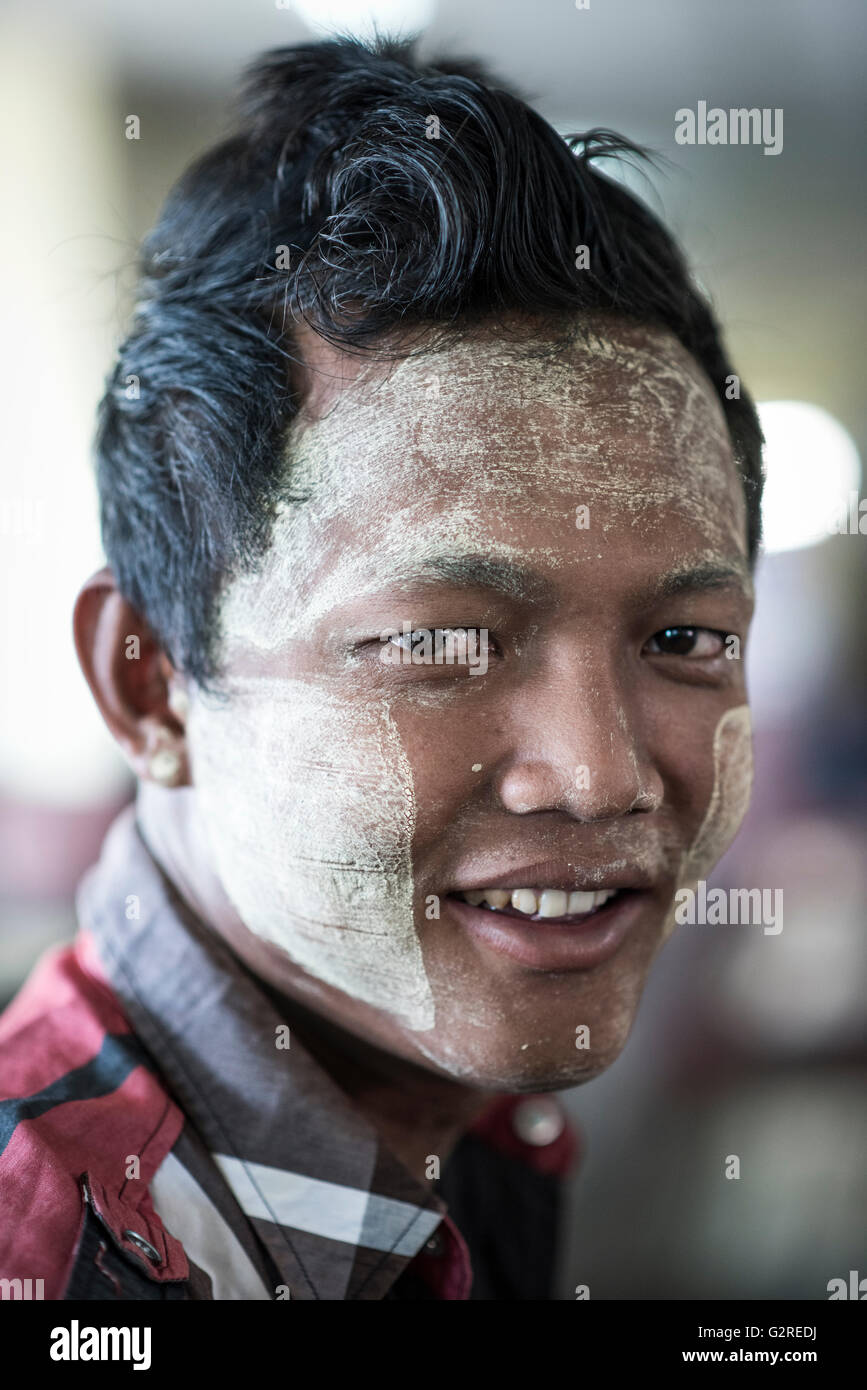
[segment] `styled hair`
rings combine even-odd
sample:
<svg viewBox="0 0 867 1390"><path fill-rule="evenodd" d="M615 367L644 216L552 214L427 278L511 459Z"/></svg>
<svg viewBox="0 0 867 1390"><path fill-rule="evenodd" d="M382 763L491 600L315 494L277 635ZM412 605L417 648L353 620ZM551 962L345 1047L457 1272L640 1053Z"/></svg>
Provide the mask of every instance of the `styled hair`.
<svg viewBox="0 0 867 1390"><path fill-rule="evenodd" d="M593 159L647 159L647 151L609 130L564 137L474 60L417 62L412 41L337 39L268 51L245 74L235 132L196 161L178 181L143 246L138 302L99 410L96 450L103 544L122 594L143 614L175 667L205 685L218 674L217 619L220 590L228 577L253 567L268 546L277 496L287 497L285 435L301 402L292 389L293 322L306 322L331 343L353 352L369 352L388 340L437 329L459 333L515 313L563 319L603 311L670 330L699 363L719 395L747 501L749 554L754 560L760 539L761 429L748 392L725 390L733 374L712 309L692 283L682 252L644 203L594 167ZM588 247L589 268L576 270L577 247Z"/></svg>

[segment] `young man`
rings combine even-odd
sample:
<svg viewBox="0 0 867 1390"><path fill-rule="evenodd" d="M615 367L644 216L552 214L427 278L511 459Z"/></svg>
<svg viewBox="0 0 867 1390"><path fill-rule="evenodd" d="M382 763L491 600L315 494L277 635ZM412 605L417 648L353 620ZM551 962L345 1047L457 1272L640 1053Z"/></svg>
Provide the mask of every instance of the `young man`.
<svg viewBox="0 0 867 1390"><path fill-rule="evenodd" d="M50 1299L551 1298L560 1187L575 1148L553 1093L599 1075L624 1048L650 966L672 928L675 890L707 873L734 836L750 795L750 737L742 661L759 533L760 436L756 415L671 239L645 208L591 162L640 152L608 132L565 140L470 63L420 67L406 47L338 41L268 53L248 75L237 134L198 161L177 186L145 248L141 298L102 406L97 452L107 567L85 584L74 617L80 662L108 726L140 779L137 802L118 819L80 892L77 942L44 958L3 1019L2 1276L43 1278Z"/></svg>

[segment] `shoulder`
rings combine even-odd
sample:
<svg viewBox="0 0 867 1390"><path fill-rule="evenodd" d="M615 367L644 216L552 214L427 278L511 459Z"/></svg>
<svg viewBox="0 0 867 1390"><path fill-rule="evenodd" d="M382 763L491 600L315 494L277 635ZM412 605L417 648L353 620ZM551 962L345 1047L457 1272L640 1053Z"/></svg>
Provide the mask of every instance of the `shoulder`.
<svg viewBox="0 0 867 1390"><path fill-rule="evenodd" d="M153 1213L147 1185L183 1128L184 1116L165 1089L100 970L89 940L81 933L73 946L56 948L44 955L0 1019L0 1246L0 1280L43 1279L45 1298L62 1298L89 1219L103 1228L109 1245L118 1240L140 1265L140 1251L122 1235L127 1230L142 1234L147 1244L167 1252L169 1238ZM179 1245L174 1268L186 1267Z"/></svg>

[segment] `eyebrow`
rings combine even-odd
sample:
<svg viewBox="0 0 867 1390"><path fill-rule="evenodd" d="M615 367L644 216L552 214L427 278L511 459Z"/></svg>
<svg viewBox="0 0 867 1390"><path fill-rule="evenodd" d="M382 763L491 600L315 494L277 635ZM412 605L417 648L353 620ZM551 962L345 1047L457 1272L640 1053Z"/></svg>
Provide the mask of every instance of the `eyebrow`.
<svg viewBox="0 0 867 1390"><path fill-rule="evenodd" d="M658 599L673 597L686 592L706 592L729 588L738 588L751 598L755 595L752 578L746 562L731 563L727 562L712 562L678 569L665 575L653 586L652 597Z"/></svg>
<svg viewBox="0 0 867 1390"><path fill-rule="evenodd" d="M455 587L488 589L517 599L538 604L555 603L560 594L557 585L540 572L505 558L478 553L462 555L436 553L421 557L413 564L389 574L386 581L388 587L415 587L449 584ZM653 602L683 594L736 588L753 597L753 582L746 562L708 562L676 569L662 576L634 599L638 602Z"/></svg>
<svg viewBox="0 0 867 1390"><path fill-rule="evenodd" d="M557 587L550 579L538 572L505 558L476 553L462 555L439 553L421 557L412 565L388 576L389 583L401 587L424 585L449 584L459 588L479 588L491 590L515 598L538 603L555 601L558 592Z"/></svg>

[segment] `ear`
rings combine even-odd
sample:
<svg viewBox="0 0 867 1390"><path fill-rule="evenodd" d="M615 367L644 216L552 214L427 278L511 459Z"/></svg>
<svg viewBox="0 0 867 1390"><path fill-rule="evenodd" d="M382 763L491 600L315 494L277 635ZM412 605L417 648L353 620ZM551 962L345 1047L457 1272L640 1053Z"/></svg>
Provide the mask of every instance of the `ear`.
<svg viewBox="0 0 867 1390"><path fill-rule="evenodd" d="M81 668L106 724L137 776L165 787L191 785L185 735L186 689L143 618L120 594L112 570L106 567L89 578L76 599L73 622L74 639Z"/></svg>

